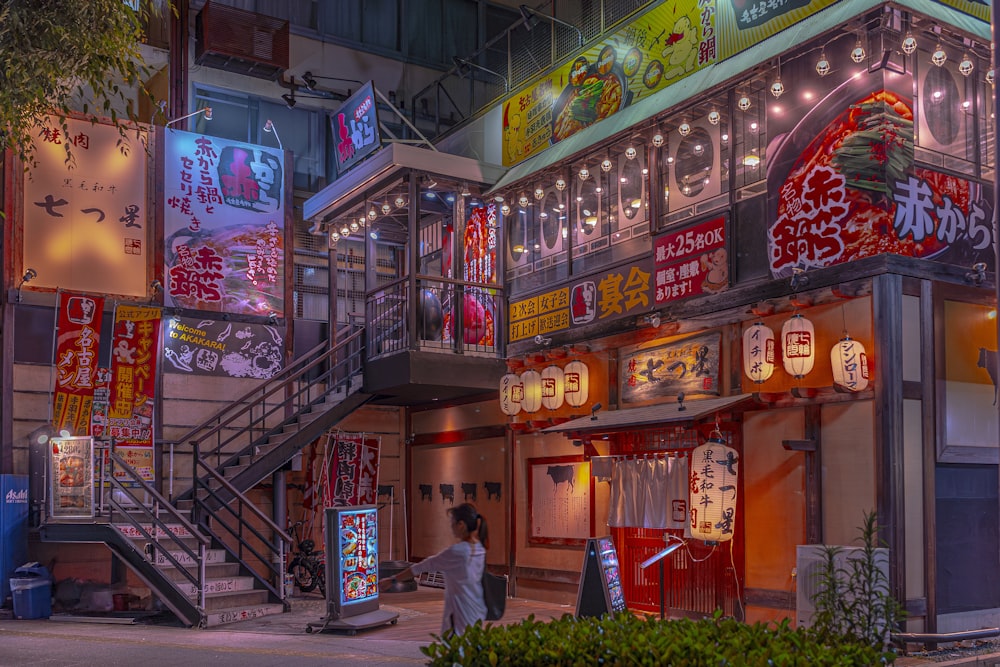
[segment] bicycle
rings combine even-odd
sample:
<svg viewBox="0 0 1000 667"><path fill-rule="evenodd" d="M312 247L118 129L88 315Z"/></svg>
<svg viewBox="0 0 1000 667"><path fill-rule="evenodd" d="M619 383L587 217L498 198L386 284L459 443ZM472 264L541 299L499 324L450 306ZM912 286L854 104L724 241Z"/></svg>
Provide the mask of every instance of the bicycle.
<svg viewBox="0 0 1000 667"><path fill-rule="evenodd" d="M326 596L325 565L325 552L321 550L315 551L315 542L311 539L300 539L299 530L303 525L304 521L299 521L289 526L289 531L295 539L297 550L293 555L287 566L287 572L292 575L295 583L303 593L311 592L318 587L322 595Z"/></svg>

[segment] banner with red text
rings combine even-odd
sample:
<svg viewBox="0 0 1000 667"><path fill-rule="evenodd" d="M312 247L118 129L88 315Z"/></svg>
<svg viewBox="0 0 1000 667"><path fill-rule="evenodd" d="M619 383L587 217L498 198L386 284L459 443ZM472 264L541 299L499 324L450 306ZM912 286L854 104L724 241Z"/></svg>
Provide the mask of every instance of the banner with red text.
<svg viewBox="0 0 1000 667"><path fill-rule="evenodd" d="M53 395L53 426L57 432L68 431L69 436L82 436L91 435L89 428L95 388L100 345L100 334L105 298L64 292L60 292L57 317L56 374Z"/></svg>
<svg viewBox="0 0 1000 667"><path fill-rule="evenodd" d="M111 379L108 415L108 435L114 439L116 452L141 474L144 480L152 482L154 478L154 462L153 449L156 360L158 352L161 310L157 307L120 305L116 307L112 343Z"/></svg>
<svg viewBox="0 0 1000 667"><path fill-rule="evenodd" d="M376 503L380 439L376 437L367 437L362 433L340 433L330 436L328 458L329 463L325 507L351 506Z"/></svg>

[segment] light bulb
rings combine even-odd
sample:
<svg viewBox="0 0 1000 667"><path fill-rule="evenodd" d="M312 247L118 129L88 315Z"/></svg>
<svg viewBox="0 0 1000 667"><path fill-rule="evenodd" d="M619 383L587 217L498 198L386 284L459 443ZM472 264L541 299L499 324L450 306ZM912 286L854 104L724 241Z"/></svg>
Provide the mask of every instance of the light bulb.
<svg viewBox="0 0 1000 667"><path fill-rule="evenodd" d="M378 217L378 213L377 210L373 207L369 211L367 215L369 220L375 221L374 220Z"/></svg>
<svg viewBox="0 0 1000 667"><path fill-rule="evenodd" d="M509 205L505 204L504 203L501 207L501 212L504 216L509 215L510 211L510 209Z"/></svg>
<svg viewBox="0 0 1000 667"><path fill-rule="evenodd" d="M345 225L341 228L340 233L342 237L347 237L350 235L350 231L349 227Z"/></svg>
<svg viewBox="0 0 1000 667"><path fill-rule="evenodd" d="M986 82L992 86L995 80L995 72L993 68L990 68L987 72L985 76Z"/></svg>
<svg viewBox="0 0 1000 667"><path fill-rule="evenodd" d="M962 75L967 76L971 75L975 68L974 63L967 52L963 57L958 66L959 71Z"/></svg>
<svg viewBox="0 0 1000 667"><path fill-rule="evenodd" d="M717 125L720 123L721 117L720 113L716 110L713 109L708 115L708 119L709 123L713 125Z"/></svg>
<svg viewBox="0 0 1000 667"><path fill-rule="evenodd" d="M695 156L702 156L704 152L704 148L702 144L696 144L693 148L692 150Z"/></svg>
<svg viewBox="0 0 1000 667"><path fill-rule="evenodd" d="M588 179L590 175L590 174L589 170L585 167L580 169L579 174L579 178L584 181Z"/></svg>
<svg viewBox="0 0 1000 667"><path fill-rule="evenodd" d="M543 198L545 194L544 190L543 189L539 187L534 190L534 197L539 200Z"/></svg>
<svg viewBox="0 0 1000 667"><path fill-rule="evenodd" d="M901 44L901 48L904 53L908 55L912 54L916 50L917 46L917 42L912 33L908 32L903 40Z"/></svg>
<svg viewBox="0 0 1000 667"><path fill-rule="evenodd" d="M778 77L772 84L770 88L771 94L776 98L780 98L784 91L784 87L782 82Z"/></svg>
<svg viewBox="0 0 1000 667"><path fill-rule="evenodd" d="M521 208L525 208L529 205L529 201L527 196L523 195L521 195L518 201L519 205Z"/></svg>
<svg viewBox="0 0 1000 667"><path fill-rule="evenodd" d="M817 73L821 76L825 76L831 72L831 66L825 54L826 53L822 51L820 57L816 64L815 68Z"/></svg>
<svg viewBox="0 0 1000 667"><path fill-rule="evenodd" d="M356 233L360 228L360 224L359 226L358 222L352 220L349 226L350 230L350 231Z"/></svg>
<svg viewBox="0 0 1000 667"><path fill-rule="evenodd" d="M405 200L401 197L397 197L394 202L395 206L398 208L402 208L405 204Z"/></svg>
<svg viewBox="0 0 1000 667"><path fill-rule="evenodd" d="M664 137L661 133L657 132L653 136L651 140L652 144L656 147L661 147L664 143Z"/></svg>
<svg viewBox="0 0 1000 667"><path fill-rule="evenodd" d="M336 243L340 240L341 236L338 232L335 231L331 233L331 238L332 242Z"/></svg>
<svg viewBox="0 0 1000 667"><path fill-rule="evenodd" d="M752 104L750 98L746 94L742 94L738 100L737 105L740 110L745 112L750 108Z"/></svg>
<svg viewBox="0 0 1000 667"><path fill-rule="evenodd" d="M613 167L611 160L606 158L602 161L600 166L603 172L610 172Z"/></svg>
<svg viewBox="0 0 1000 667"><path fill-rule="evenodd" d="M939 42L931 56L931 62L939 67L943 66L947 59L947 55L944 51Z"/></svg>
<svg viewBox="0 0 1000 667"><path fill-rule="evenodd" d="M391 211L391 207L388 203L384 203L381 207L382 212L384 215L388 215Z"/></svg>
<svg viewBox="0 0 1000 667"><path fill-rule="evenodd" d="M558 178L555 183L555 187L560 191L564 191L566 189L567 185L566 181L562 178Z"/></svg>
<svg viewBox="0 0 1000 667"><path fill-rule="evenodd" d="M856 45L851 52L850 56L853 62L859 63L863 62L866 56L866 52L864 47L860 38L856 41Z"/></svg>
<svg viewBox="0 0 1000 667"><path fill-rule="evenodd" d="M627 159L632 160L636 158L637 152L635 148L630 146L625 151L625 155Z"/></svg>
<svg viewBox="0 0 1000 667"><path fill-rule="evenodd" d="M691 127L689 123L685 120L678 127L678 133L682 136L688 136L691 131Z"/></svg>

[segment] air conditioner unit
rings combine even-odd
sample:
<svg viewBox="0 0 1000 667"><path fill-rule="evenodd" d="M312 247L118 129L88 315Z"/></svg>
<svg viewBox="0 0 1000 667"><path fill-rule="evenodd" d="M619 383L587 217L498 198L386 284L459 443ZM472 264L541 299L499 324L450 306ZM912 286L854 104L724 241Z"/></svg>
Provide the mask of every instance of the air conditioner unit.
<svg viewBox="0 0 1000 667"><path fill-rule="evenodd" d="M814 600L820 588L821 576L827 560L825 550L831 548L827 545L797 545L796 550L796 577L797 581L796 602L796 623L798 627L810 627L815 610ZM864 557L864 549L860 547L836 546L837 552L834 559L835 568L838 576L845 585L853 572L851 561ZM888 582L889 557L887 548L875 548L875 563L883 577L883 581Z"/></svg>
<svg viewBox="0 0 1000 667"><path fill-rule="evenodd" d="M196 17L196 62L201 65L270 80L277 80L289 66L289 22L284 20L208 1Z"/></svg>

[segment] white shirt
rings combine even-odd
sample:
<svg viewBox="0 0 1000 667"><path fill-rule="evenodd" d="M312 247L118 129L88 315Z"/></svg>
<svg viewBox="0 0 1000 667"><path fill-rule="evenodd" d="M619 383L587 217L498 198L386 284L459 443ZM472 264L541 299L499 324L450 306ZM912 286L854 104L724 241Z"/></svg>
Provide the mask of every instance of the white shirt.
<svg viewBox="0 0 1000 667"><path fill-rule="evenodd" d="M472 625L478 620L485 620L487 612L483 595L482 582L483 571L485 567L486 552L481 543L462 540L435 555L429 557L411 567L413 574L418 575L424 572L440 572L444 575L445 587L442 634L448 629L453 629L456 634L461 634L468 625Z"/></svg>

